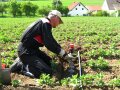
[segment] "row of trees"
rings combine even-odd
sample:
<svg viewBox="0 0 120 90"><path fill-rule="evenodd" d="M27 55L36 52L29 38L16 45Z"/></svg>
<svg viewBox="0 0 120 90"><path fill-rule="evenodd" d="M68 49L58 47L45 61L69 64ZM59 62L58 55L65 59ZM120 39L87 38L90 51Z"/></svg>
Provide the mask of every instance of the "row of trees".
<svg viewBox="0 0 120 90"><path fill-rule="evenodd" d="M29 1L30 2L21 2L11 1L7 3L0 3L0 12L3 17L4 15L4 13L11 14L12 14L13 17L25 15L26 16L35 16L36 14L43 15L41 16L47 15L50 10L55 9L59 10L63 15L63 16L67 16L67 14L69 10L67 9L68 8L63 6L61 1L59 0L53 0L52 6L44 6L39 8L38 6L34 4Z"/></svg>

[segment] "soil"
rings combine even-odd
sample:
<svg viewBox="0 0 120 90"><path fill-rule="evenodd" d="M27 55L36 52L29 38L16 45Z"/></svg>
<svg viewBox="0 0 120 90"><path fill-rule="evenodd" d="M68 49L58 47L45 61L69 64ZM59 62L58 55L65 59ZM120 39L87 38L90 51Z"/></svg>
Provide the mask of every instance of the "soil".
<svg viewBox="0 0 120 90"><path fill-rule="evenodd" d="M110 81L110 79L112 79L116 77L116 78L120 77L120 61L116 60L107 60L109 63L109 68L108 69L103 71L104 70L94 70L88 67L89 68L84 69L84 72L87 73L92 74L103 73L104 74L104 78L103 79L106 83Z"/></svg>
<svg viewBox="0 0 120 90"><path fill-rule="evenodd" d="M20 80L21 83L20 83L18 87L13 87L12 85L6 86L1 86L0 90L44 90L42 89L47 90L77 90L77 88L71 87L55 86L54 87L48 86L42 85L44 86L39 86L37 83L37 79L34 79L20 74L12 73L11 74L11 79L14 80ZM116 60L107 60L109 63L109 69L104 71L98 70L94 70L88 67L84 69L84 73L95 74L99 73L103 73L104 75L104 79L103 79L106 83L111 79L115 78L116 77L120 77L120 64L119 66L120 61ZM120 87L111 87L105 86L101 88L100 88L96 86L91 86L89 87L83 86L83 90L120 90ZM60 67L59 68L60 70Z"/></svg>
<svg viewBox="0 0 120 90"><path fill-rule="evenodd" d="M0 87L0 90L44 90L42 89L47 90L77 90L77 88L73 87L68 87L58 86L60 85L56 86L52 86L54 87L44 85L40 86L38 85L37 80L38 79L34 79L20 74L15 73L11 73L11 80L20 80L20 83L18 87L14 87L11 85L4 85ZM89 67L84 68L83 72L81 73L86 74L93 74L102 73L104 74L104 78L102 79L106 82L104 83L108 83L111 79L115 78L120 77L120 61L117 59L106 59L106 62L107 60L109 64L109 68L108 69L103 71L104 70L94 70ZM58 63L57 67L58 66L57 68L56 68L58 72L57 72L53 75L55 75L55 79L56 78L59 80L65 77L67 77L68 73L67 68L68 68L68 64L64 62L64 63ZM99 88L101 87L96 86L92 86L86 87L88 86L83 86L83 90L120 90L120 87L110 87L106 86ZM77 61L74 62L74 63L76 67L77 68L76 73L78 73L78 68L79 66ZM88 59L86 57L82 57L81 59L83 64L84 63L86 63L84 62ZM60 59L55 57L53 58L56 59L59 61L60 61ZM61 65L63 64L64 68L64 73L62 73L63 71L63 67ZM81 47L77 47L79 48L75 50L81 49ZM48 53L50 53L47 50L45 51ZM80 50L84 52L84 49ZM66 48L68 48L67 45Z"/></svg>

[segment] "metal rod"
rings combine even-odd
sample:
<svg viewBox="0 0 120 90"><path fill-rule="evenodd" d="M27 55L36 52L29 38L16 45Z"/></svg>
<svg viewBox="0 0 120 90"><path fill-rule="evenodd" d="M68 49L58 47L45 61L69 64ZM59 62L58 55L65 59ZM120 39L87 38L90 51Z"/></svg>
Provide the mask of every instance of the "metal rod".
<svg viewBox="0 0 120 90"><path fill-rule="evenodd" d="M2 70L2 64L1 55L0 58L0 70Z"/></svg>
<svg viewBox="0 0 120 90"><path fill-rule="evenodd" d="M78 50L78 54L79 66L79 75L81 78L82 73L81 64L80 60L81 62L80 57L80 52ZM82 83L80 79L80 86L82 89Z"/></svg>

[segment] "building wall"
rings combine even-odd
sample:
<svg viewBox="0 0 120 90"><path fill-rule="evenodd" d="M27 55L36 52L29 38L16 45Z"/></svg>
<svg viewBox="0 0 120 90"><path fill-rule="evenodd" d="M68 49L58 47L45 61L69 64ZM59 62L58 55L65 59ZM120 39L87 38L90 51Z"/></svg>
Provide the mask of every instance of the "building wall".
<svg viewBox="0 0 120 90"><path fill-rule="evenodd" d="M78 4L75 8L68 12L68 15L73 16L83 16L87 15L88 11L82 4Z"/></svg>
<svg viewBox="0 0 120 90"><path fill-rule="evenodd" d="M109 10L106 0L105 0L102 6L102 10L108 11Z"/></svg>

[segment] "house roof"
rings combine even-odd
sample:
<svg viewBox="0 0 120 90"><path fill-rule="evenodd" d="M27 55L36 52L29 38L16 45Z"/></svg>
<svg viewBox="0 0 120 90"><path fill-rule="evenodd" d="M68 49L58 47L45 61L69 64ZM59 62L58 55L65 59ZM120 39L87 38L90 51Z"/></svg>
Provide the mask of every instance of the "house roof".
<svg viewBox="0 0 120 90"><path fill-rule="evenodd" d="M73 2L72 4L68 6L68 9L71 10L79 4L79 2Z"/></svg>
<svg viewBox="0 0 120 90"><path fill-rule="evenodd" d="M106 1L108 5L109 10L120 10L120 0L106 0Z"/></svg>
<svg viewBox="0 0 120 90"><path fill-rule="evenodd" d="M89 11L102 10L101 6L86 6Z"/></svg>
<svg viewBox="0 0 120 90"><path fill-rule="evenodd" d="M72 4L68 6L69 11L73 9L79 4L80 4L86 8L87 9L81 2L73 2Z"/></svg>

